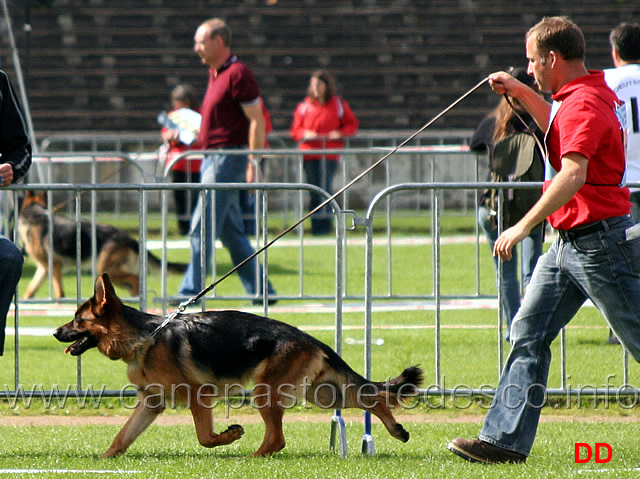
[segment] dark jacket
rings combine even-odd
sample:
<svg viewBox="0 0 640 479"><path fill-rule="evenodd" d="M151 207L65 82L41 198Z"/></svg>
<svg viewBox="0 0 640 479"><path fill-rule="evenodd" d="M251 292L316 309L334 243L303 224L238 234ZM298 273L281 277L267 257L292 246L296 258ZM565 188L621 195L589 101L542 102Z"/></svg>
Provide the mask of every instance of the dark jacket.
<svg viewBox="0 0 640 479"><path fill-rule="evenodd" d="M7 75L5 72L0 70L0 155L1 153L0 163L8 163L12 165L14 172L14 183L26 175L31 165L31 147L26 126L20 105Z"/></svg>

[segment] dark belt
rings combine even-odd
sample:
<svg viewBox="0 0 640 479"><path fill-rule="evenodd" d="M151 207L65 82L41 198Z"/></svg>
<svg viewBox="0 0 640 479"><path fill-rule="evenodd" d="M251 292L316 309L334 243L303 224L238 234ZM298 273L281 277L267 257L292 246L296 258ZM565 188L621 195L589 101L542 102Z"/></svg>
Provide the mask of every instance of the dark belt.
<svg viewBox="0 0 640 479"><path fill-rule="evenodd" d="M569 230L558 230L559 236L565 241L573 241L578 238L583 236L601 231L608 230L615 225L631 217L629 214L602 220L583 226L576 227Z"/></svg>

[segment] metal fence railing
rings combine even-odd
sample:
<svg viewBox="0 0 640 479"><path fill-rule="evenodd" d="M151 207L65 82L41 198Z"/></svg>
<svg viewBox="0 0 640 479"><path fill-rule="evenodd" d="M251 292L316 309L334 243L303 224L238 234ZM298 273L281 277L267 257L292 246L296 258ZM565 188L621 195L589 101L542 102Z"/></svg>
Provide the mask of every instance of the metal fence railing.
<svg viewBox="0 0 640 479"><path fill-rule="evenodd" d="M296 268L299 280L295 290L278 291L278 299L283 302L310 303L329 302L335 315L335 347L339 352L343 342L341 326L345 300L364 304L365 326L364 355L366 377L371 374L374 319L376 306L394 303L390 306L419 301L429 304L433 314L434 353L429 371L434 377L434 389L422 391L426 396L443 394L471 397L492 395L493 389L465 388L447 389L442 381L443 346L440 340L442 326L440 315L444 304L460 298L480 298L492 300L496 311L496 381L503 363L504 347L501 334L504 322L500 308L495 307L496 294L492 282L483 295L478 279L473 290L452 293L442 292L442 265L440 258L442 239L442 219L447 208L460 207L452 198L461 197L470 198L474 213L479 191L488 188L531 188L540 184L518 183L489 184L478 181L478 163L476 159L472 171L473 181L448 181L406 182L387 186L371 192L372 197L361 214L346 208L335 201L331 202L337 232L327 240L335 247L333 255L335 277L331 286L319 292L312 284L305 260L310 240L302 228L296 229L288 245L298 249L298 263L287 268ZM140 295L128 299L136 302L142 310L153 309L165 314L173 297L166 281L166 264L171 253L170 244L177 242L168 235L170 192L177 188L199 191L222 189L254 189L260 197L256 221L265 226L289 203L272 201L273 196L290 194L296 197L295 206L287 213L298 219L305 211L303 198L310 191L317 191L329 199L329 194L303 182L274 182L250 184L214 184L204 187L198 184L144 183L119 184L63 183L45 183L37 185L38 189L46 190L50 196L63 195L72 199L67 214L75 217L78 227L86 212L90 212L88 222L93 226L106 211L115 211L100 205L110 204L107 198L117 192L123 197L129 197L113 219L125 211L137 216L137 234L140 245L151 244L148 234L150 215L155 214L160 218L159 237L154 239L162 264L159 284L150 289L148 281L148 263L145 255L140 255ZM426 255L430 256L432 279L424 284L398 284L393 258L395 207L405 203L397 198L403 195L411 197L420 194L419 214L428 219L422 235L430 240ZM6 389L0 396L13 397L21 386L20 332L23 325L20 313L35 305L61 304L73 307L90 294L83 289L82 265L76 260L76 293L65 299L52 298L51 290L47 297L34 300L16 299L15 306L15 382L13 389ZM566 332L560 336L560 383L549 386L548 395L572 397L591 394L598 399L640 394L637 388L627 386L604 388L594 387L577 390L570 385L566 368L567 349ZM18 195L35 184L11 186L5 193L14 197L14 202L4 202L4 231L11 231L12 219L19 216ZM347 255L347 246L361 244L364 248L364 278L353 278L347 263L355 259ZM474 258L465 260L464 268L477 277L480 266L479 246L482 241L477 229L470 239L476 248ZM206 300L233 299L253 299L247 296L234 294L230 296L214 291ZM373 291L373 279L376 274L388 277L386 288ZM255 238L256 247L266 244L271 234L266 226ZM630 385L628 358L626 354L622 355L623 384ZM262 255L266 273L277 266L271 255ZM49 178L61 178L54 161L47 164ZM384 215L383 234L373 230L374 221ZM78 364L77 390L82 390L82 367ZM91 168L100 168L102 163L91 158L86 164ZM144 179L145 167L129 166ZM126 165L137 162L123 155L118 161ZM94 257L89 275L93 279L97 274ZM349 154L377 155L376 149ZM103 396L122 395L122 391L104 391ZM365 423L365 436L370 435L370 418ZM14 229L12 238L19 244L18 232ZM30 391L36 395L50 392ZM214 268L212 278L220 272ZM374 250L374 243L383 248ZM364 227L364 234L357 234Z"/></svg>
<svg viewBox="0 0 640 479"><path fill-rule="evenodd" d="M162 142L160 130L155 131L121 132L100 131L96 132L76 131L49 134L40 139L40 152L83 152L120 151L132 154L155 151ZM411 135L414 131L406 130L361 130L356 136L344 138L346 148L370 148L376 146L396 145ZM473 129L453 129L441 130L436 129L423 132L411 145L431 145L468 144L473 134ZM295 142L291 138L288 131L272 131L267 138L273 148L290 148L295 146Z"/></svg>

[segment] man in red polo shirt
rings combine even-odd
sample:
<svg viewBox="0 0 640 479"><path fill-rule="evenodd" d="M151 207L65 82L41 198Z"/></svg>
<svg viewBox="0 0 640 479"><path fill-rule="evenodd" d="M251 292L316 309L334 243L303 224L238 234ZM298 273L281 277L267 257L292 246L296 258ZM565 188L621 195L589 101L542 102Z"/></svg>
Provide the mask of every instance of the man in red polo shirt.
<svg viewBox="0 0 640 479"><path fill-rule="evenodd" d="M265 141L265 123L256 79L248 67L241 62L231 51L231 30L222 19L214 18L203 23L197 30L194 37L194 50L209 67L209 82L201 108L202 119L198 139L199 145L204 149L263 149ZM179 292L179 296L194 296L202 290L202 267L206 272L210 265L214 237L218 237L229 252L235 266L255 253L243 226L238 190L217 190L215 194L215 225L211 224L212 191L207 192L205 201L199 200L193 215L190 233L192 257ZM201 166L201 181L203 185L245 182L249 157L244 154L223 154L206 154ZM263 289L256 280L262 276L255 258L237 270L247 294L255 296L254 303L261 304ZM201 234L205 234L205 261L201 264ZM269 282L267 289L268 294L276 294ZM205 210L205 225L201 225L203 206ZM269 298L271 305L276 301Z"/></svg>
<svg viewBox="0 0 640 479"><path fill-rule="evenodd" d="M499 94L516 98L529 112L543 130L547 131L546 146L548 151L547 176L542 197L518 223L502 233L495 243L494 255L510 260L513 246L527 236L531 229L546 218L559 234L547 253L540 258L511 329L512 348L506 363L492 404L477 440L453 439L448 446L451 451L469 461L486 463L525 462L535 439L541 408L546 401L546 387L551 359L550 345L587 299L597 306L624 346L636 360L640 360L640 238L632 239L635 232L630 214L629 190L624 184L625 167L623 109L619 100L607 86L602 72L589 72L584 65L585 43L581 30L566 17L546 18L530 29L526 37L526 53L529 61L528 72L533 75L541 91L553 94L551 106L529 88L504 72L489 75L491 87Z"/></svg>

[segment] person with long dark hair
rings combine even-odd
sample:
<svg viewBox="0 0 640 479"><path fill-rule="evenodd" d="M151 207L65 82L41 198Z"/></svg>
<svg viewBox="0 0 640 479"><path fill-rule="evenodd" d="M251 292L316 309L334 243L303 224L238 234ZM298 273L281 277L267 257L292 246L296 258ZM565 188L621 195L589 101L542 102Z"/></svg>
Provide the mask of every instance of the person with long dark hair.
<svg viewBox="0 0 640 479"><path fill-rule="evenodd" d="M334 79L326 70L318 70L312 74L305 99L296 108L290 132L292 138L299 143L300 150L339 149L344 148L344 137L355 135L359 126L359 121L346 101L338 95ZM318 186L328 193L332 194L332 184L341 156L336 154L305 154L302 159L308 183ZM332 218L329 207L325 207L311 217L312 234L317 235L330 234L332 227ZM326 199L322 195L312 192L310 196L309 209L313 210Z"/></svg>
<svg viewBox="0 0 640 479"><path fill-rule="evenodd" d="M490 177L490 181L510 181L515 179L515 173L519 167L522 171L518 179L525 181L544 181L544 163L542 155L532 135L537 135L540 141L543 136L535 122L517 100L513 99L509 101L503 97L495 108L480 122L470 142L470 149L479 153L488 153ZM515 224L541 195L541 189L529 190L503 190L503 218L498 218L498 206L499 190L490 188L482 195L478 210L478 222L484 232L492 252L500 230ZM506 322L505 340L509 342L509 334L513 318L520 306L521 294L520 282L518 278L518 265L517 250L514 249L513 259L502 262L502 282L499 281L499 260L494 256L494 264L496 272L496 285L500 287L501 297L501 306ZM540 224L522 241L521 261L520 268L523 289L528 285L538 259L542 252L543 234L544 225ZM520 68L513 71L513 76L537 91L533 78L528 75L525 69ZM515 172L507 176L504 172Z"/></svg>

